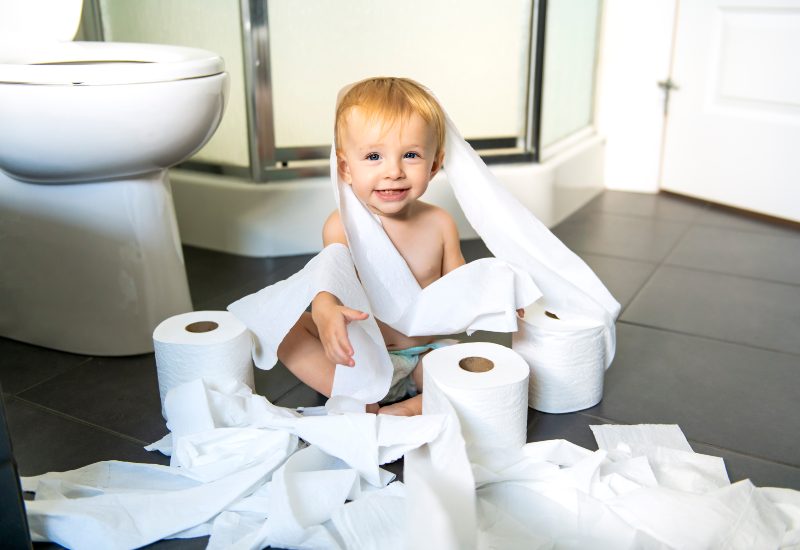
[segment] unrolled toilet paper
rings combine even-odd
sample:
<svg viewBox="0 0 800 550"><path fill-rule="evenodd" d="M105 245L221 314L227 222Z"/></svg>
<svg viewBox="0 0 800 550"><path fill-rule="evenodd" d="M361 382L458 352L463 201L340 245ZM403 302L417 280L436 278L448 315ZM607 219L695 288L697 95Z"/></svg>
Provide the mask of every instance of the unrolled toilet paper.
<svg viewBox="0 0 800 550"><path fill-rule="evenodd" d="M526 442L529 367L521 356L509 348L492 343L476 342L455 345L437 349L425 356L423 404L423 414L445 414L447 410L441 399L446 399L457 415L465 442L469 448L489 446L510 449L520 449Z"/></svg>
<svg viewBox="0 0 800 550"><path fill-rule="evenodd" d="M247 327L228 311L196 311L170 317L159 324L153 334L159 389L162 407L162 415L166 418L164 403L167 393L171 388L199 378L215 381L232 378L254 388L253 367L251 355L251 336Z"/></svg>
<svg viewBox="0 0 800 550"><path fill-rule="evenodd" d="M512 348L522 356L530 367L529 406L540 411L550 413L566 413L588 408L598 403L602 398L605 367L608 363L606 355L607 350L603 323L595 319L591 319L581 314L559 311L555 313L547 311L540 305L535 304L525 309L525 314L519 325L519 329L512 337Z"/></svg>

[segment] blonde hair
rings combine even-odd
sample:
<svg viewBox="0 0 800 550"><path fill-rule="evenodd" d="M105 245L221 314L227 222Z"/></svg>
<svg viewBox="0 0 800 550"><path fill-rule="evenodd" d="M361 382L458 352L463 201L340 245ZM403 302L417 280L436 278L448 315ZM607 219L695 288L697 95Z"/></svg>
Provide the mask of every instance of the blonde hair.
<svg viewBox="0 0 800 550"><path fill-rule="evenodd" d="M337 151L341 149L343 131L346 125L346 117L350 109L357 107L362 110L368 119L379 120L384 127L392 125L397 122L403 123L413 114L419 115L434 132L437 146L436 156L443 154L445 138L445 115L440 105L424 87L411 79L395 77L377 77L366 79L356 83L344 93L337 106L335 125L335 143Z"/></svg>

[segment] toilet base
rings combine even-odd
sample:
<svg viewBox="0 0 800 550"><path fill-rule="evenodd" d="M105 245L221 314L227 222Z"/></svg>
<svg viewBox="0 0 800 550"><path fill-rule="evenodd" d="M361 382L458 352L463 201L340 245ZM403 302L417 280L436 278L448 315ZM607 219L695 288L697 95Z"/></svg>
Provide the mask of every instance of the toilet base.
<svg viewBox="0 0 800 550"><path fill-rule="evenodd" d="M152 331L166 317L193 310L191 302L167 173L163 171L110 181L73 184L35 184L18 181L0 172L0 336L54 349L87 355L114 356L145 353L153 350Z"/></svg>

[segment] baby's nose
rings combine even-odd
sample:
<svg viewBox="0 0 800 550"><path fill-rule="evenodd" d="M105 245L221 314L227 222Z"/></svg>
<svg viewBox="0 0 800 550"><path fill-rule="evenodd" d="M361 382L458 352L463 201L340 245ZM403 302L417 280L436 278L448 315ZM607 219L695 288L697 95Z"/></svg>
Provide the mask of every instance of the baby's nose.
<svg viewBox="0 0 800 550"><path fill-rule="evenodd" d="M385 164L386 168L386 177L393 179L398 179L404 176L402 165L399 161L390 161Z"/></svg>

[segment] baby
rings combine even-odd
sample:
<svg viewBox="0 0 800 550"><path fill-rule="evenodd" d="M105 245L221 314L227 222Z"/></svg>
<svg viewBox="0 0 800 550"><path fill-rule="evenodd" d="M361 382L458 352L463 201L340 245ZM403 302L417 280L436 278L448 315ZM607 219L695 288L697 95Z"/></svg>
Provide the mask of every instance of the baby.
<svg viewBox="0 0 800 550"><path fill-rule="evenodd" d="M442 165L444 156L445 116L437 101L422 87L412 80L401 78L371 78L353 85L342 97L337 108L335 127L335 143L339 176L370 211L379 217L387 235L407 264L422 289L465 263L461 250L456 224L447 211L419 200ZM349 322L365 320L369 314L348 307L330 293L321 292L312 301L311 313L305 312L279 345L278 357L301 381L322 394L330 397L336 365L354 366L354 351L349 341L346 328ZM421 394L394 403L408 394L422 391L422 371L425 353L453 341L437 341L436 337L408 337L376 319L391 357L394 370L390 392L381 402L389 405L370 404L367 412L403 415L421 414ZM323 242L325 246L335 243L348 244L338 210L330 215L323 227Z"/></svg>

